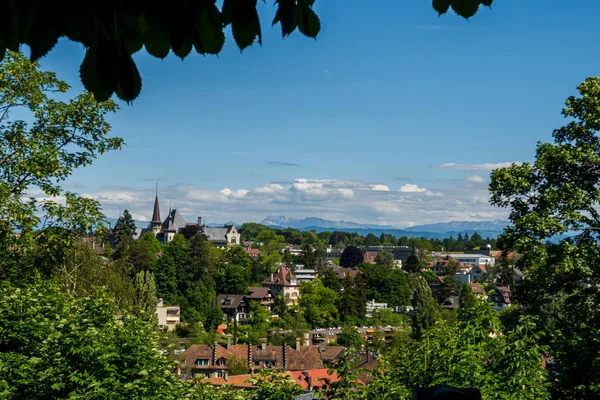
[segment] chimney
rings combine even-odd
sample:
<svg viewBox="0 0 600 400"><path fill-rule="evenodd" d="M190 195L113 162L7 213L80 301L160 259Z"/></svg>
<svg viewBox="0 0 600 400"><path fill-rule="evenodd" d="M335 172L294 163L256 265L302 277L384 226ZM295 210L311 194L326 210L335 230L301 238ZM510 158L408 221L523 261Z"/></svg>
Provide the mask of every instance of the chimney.
<svg viewBox="0 0 600 400"><path fill-rule="evenodd" d="M253 373L253 359L252 348L252 344L249 342L247 346L247 350L248 366L250 373Z"/></svg>
<svg viewBox="0 0 600 400"><path fill-rule="evenodd" d="M229 350L231 349L231 334L228 334L227 337L227 344L226 349Z"/></svg>
<svg viewBox="0 0 600 400"><path fill-rule="evenodd" d="M218 342L215 341L215 342L212 349L212 360L211 364L213 365L217 365L216 364L217 359L216 361L217 350Z"/></svg>
<svg viewBox="0 0 600 400"><path fill-rule="evenodd" d="M303 374L307 383L307 390L312 390L312 378L309 374L309 372L310 371L307 370L303 371Z"/></svg>
<svg viewBox="0 0 600 400"><path fill-rule="evenodd" d="M295 347L297 351L300 351L301 343L301 339L297 337L296 340L296 345Z"/></svg>
<svg viewBox="0 0 600 400"><path fill-rule="evenodd" d="M264 350L262 351L266 350L266 339L262 339L260 340L261 342L261 350Z"/></svg>
<svg viewBox="0 0 600 400"><path fill-rule="evenodd" d="M224 376L224 381L227 382L228 382L228 372L226 369L224 372L223 378Z"/></svg>
<svg viewBox="0 0 600 400"><path fill-rule="evenodd" d="M284 341L282 352L282 359L283 369L286 370L287 368L287 345Z"/></svg>

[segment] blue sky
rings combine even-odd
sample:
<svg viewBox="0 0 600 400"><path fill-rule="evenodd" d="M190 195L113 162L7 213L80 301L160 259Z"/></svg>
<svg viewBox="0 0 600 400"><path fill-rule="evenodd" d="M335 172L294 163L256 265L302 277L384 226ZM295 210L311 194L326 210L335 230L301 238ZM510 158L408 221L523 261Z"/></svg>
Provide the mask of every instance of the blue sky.
<svg viewBox="0 0 600 400"><path fill-rule="evenodd" d="M600 29L595 20L600 8L598 1L495 0L492 9L482 8L469 22L451 12L439 18L427 0L406 2L379 0L376 7L367 7L365 1L347 0L341 8L330 1L316 0L315 7L323 26L316 42L297 33L282 40L279 26L269 26L274 14L271 0L259 4L264 42L241 53L228 34L226 46L218 58L192 54L183 62L172 55L161 61L140 51L135 58L143 78L142 96L110 118L114 135L123 137L128 145L121 151L100 157L92 166L76 171L66 186L101 200L107 215L114 218L120 209L127 208L140 220L150 217L155 182L159 182L162 210L171 202L190 220L201 214L210 222L257 221L269 214L303 217L310 216L403 226L451 220L482 220L503 218L507 212L488 206L487 182L490 169L505 162L532 160L536 142L551 140L551 131L564 122L559 112L565 99L585 77L599 73L600 55L597 51ZM63 40L42 62L42 67L55 71L77 91L82 89L77 72L85 51L80 45Z"/></svg>

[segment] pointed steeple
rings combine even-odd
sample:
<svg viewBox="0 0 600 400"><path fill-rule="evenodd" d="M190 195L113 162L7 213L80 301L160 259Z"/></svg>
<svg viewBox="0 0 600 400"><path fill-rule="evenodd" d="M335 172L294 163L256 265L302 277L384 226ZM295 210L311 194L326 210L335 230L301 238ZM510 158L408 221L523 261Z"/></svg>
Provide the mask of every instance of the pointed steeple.
<svg viewBox="0 0 600 400"><path fill-rule="evenodd" d="M163 221L161 221L159 205L158 194L158 183L156 186L156 194L154 206L153 215L151 223L157 223L159 224Z"/></svg>

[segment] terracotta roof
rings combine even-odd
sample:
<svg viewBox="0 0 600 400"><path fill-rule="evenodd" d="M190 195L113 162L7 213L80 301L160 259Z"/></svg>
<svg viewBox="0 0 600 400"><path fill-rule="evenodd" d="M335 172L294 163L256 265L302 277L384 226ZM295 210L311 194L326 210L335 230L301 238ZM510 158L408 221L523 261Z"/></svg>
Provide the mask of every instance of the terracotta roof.
<svg viewBox="0 0 600 400"><path fill-rule="evenodd" d="M511 295L511 289L509 287L505 286L500 286L496 288L496 292L497 291L501 293Z"/></svg>
<svg viewBox="0 0 600 400"><path fill-rule="evenodd" d="M475 267L478 268L484 273L487 273L486 264L479 264Z"/></svg>
<svg viewBox="0 0 600 400"><path fill-rule="evenodd" d="M287 352L287 366L288 370L306 370L323 368L323 361L322 361L318 346L301 346L298 351L294 348L288 347Z"/></svg>
<svg viewBox="0 0 600 400"><path fill-rule="evenodd" d="M277 284L281 285L290 286L291 285L291 281L296 279L294 275L286 268L282 266L280 266L275 273L271 274L270 277L263 281L262 284Z"/></svg>
<svg viewBox="0 0 600 400"><path fill-rule="evenodd" d="M254 361L275 361L277 369L283 367L283 346L274 346L270 345L265 347L265 351L259 346L254 346L252 350L252 357ZM289 353L289 346L288 349Z"/></svg>
<svg viewBox="0 0 600 400"><path fill-rule="evenodd" d="M318 369L313 369L305 371L292 371L291 374L295 381L304 389L308 389L308 384L306 375L307 373L311 380L311 387L319 387L323 386L328 379L331 383L339 381L340 379L334 369L331 375L329 374L329 370L325 368L320 368Z"/></svg>
<svg viewBox="0 0 600 400"><path fill-rule="evenodd" d="M346 278L348 276L355 278L358 274L360 272L358 269L348 268L338 268L336 271L337 276L342 279Z"/></svg>
<svg viewBox="0 0 600 400"><path fill-rule="evenodd" d="M249 255L260 255L261 253L262 252L258 249L251 248L249 249L245 249L246 254Z"/></svg>
<svg viewBox="0 0 600 400"><path fill-rule="evenodd" d="M215 386L219 386L230 385L235 387L246 388L250 388L255 387L248 381L253 378L269 380L269 377L262 377L258 375L251 375L248 374L244 375L229 376L226 381L225 378L205 378L201 380L201 382L208 383ZM293 378L291 373L287 371L282 371L277 374L285 376L289 376L292 380Z"/></svg>
<svg viewBox="0 0 600 400"><path fill-rule="evenodd" d="M335 359L343 356L345 348L341 346L325 346L325 350L320 352L322 360L327 362L332 361Z"/></svg>
<svg viewBox="0 0 600 400"><path fill-rule="evenodd" d="M193 366L197 359L212 359L212 346L204 344L193 344L180 355L179 359L186 362L186 366Z"/></svg>
<svg viewBox="0 0 600 400"><path fill-rule="evenodd" d="M248 345L231 345L229 349L221 345L217 345L216 354L216 360L223 358L225 359L236 358L244 360L247 364L248 356Z"/></svg>
<svg viewBox="0 0 600 400"><path fill-rule="evenodd" d="M470 286L473 293L478 293L486 295L485 294L485 290L481 284L479 283L469 283L469 287Z"/></svg>

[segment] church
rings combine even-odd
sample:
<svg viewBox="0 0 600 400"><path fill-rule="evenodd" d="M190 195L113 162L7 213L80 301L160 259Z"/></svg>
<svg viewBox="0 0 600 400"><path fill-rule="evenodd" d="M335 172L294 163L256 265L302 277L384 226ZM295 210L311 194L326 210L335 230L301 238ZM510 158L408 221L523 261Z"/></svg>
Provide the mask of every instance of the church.
<svg viewBox="0 0 600 400"><path fill-rule="evenodd" d="M225 225L222 227L209 227L203 226L201 217L198 217L197 223L190 223L186 222L177 210L170 208L167 218L163 221L161 220L158 193L155 198L152 219L147 228L142 230L141 235L150 232L160 241L165 244L171 241L176 233L194 232L204 231L204 235L207 241L211 242L216 247L223 248L230 244L240 244L241 236L234 225Z"/></svg>

